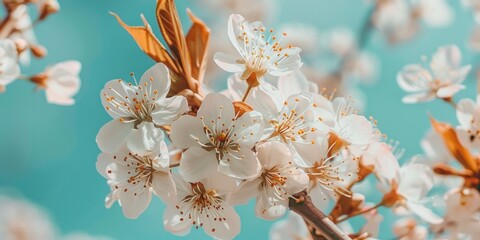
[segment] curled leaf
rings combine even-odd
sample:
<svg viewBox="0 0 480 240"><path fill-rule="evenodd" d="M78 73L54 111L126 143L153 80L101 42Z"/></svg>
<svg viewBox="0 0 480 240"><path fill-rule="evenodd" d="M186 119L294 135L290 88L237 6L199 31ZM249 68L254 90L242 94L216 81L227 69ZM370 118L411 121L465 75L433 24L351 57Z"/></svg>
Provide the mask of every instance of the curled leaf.
<svg viewBox="0 0 480 240"><path fill-rule="evenodd" d="M124 23L121 19L117 14L110 12L117 20L122 27L131 35L138 45L142 51L143 51L156 62L160 62L165 64L171 71L178 72L176 64L168 52L158 39L154 35L148 23L144 18L145 26L130 26Z"/></svg>
<svg viewBox="0 0 480 240"><path fill-rule="evenodd" d="M190 56L192 76L195 79L201 84L205 73L206 65L206 61L210 36L210 30L204 22L198 18L187 8L187 12L192 22L192 25L186 37L186 41Z"/></svg>

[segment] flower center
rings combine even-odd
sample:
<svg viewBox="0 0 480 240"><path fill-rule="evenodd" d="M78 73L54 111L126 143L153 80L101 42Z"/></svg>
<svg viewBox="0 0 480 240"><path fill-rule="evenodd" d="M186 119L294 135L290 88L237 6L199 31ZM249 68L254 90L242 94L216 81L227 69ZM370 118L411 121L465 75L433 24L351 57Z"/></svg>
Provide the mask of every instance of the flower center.
<svg viewBox="0 0 480 240"><path fill-rule="evenodd" d="M185 221L186 217L193 222L191 223L197 227L195 228L203 227L205 221L209 221L213 220L214 222L218 221L219 222L227 220L223 212L223 205L224 199L217 193L215 189L205 189L205 187L202 183L198 182L199 183L190 183L193 194L185 196L181 202L182 207L178 205L175 207L180 210L181 217L179 221ZM210 231L215 232L215 228L212 228Z"/></svg>
<svg viewBox="0 0 480 240"><path fill-rule="evenodd" d="M105 92L104 95L106 98L107 102L111 103L114 108L122 114L126 116L119 119L122 122L126 123L131 122L135 122L135 127L143 122L152 122L151 113L155 110L156 104L158 97L158 90L151 88L152 84L149 84L149 82L144 82L143 85L134 86L130 83L127 84L135 90L134 96L122 96L119 92L112 88L108 88L115 94L109 97ZM152 82L154 78L150 78L150 82ZM109 106L107 106L107 110L111 110ZM120 84L123 80L118 80Z"/></svg>
<svg viewBox="0 0 480 240"><path fill-rule="evenodd" d="M133 153L129 153L129 157L134 161L126 166L133 168L133 171L126 172L130 175L127 181L127 183L133 184L137 184L143 182L145 188L151 186L153 175L153 173L157 172L153 165L153 161L150 157L146 157L138 155Z"/></svg>
<svg viewBox="0 0 480 240"><path fill-rule="evenodd" d="M201 118L203 124L204 132L209 140L210 141L205 144L198 142L202 147L204 149L208 151L215 151L218 161L223 160L224 156L230 153L230 151L234 152L238 152L240 150L240 146L233 139L238 136L232 132L234 125L226 127L225 124L220 124L223 126L218 130L214 128L210 128L205 122L203 117L199 117ZM211 121L213 125L216 121Z"/></svg>
<svg viewBox="0 0 480 240"><path fill-rule="evenodd" d="M313 185L319 185L324 188L328 190L347 197L351 197L352 195L351 191L339 185L346 180L342 177L342 172L339 167L345 162L342 161L341 163L334 165L330 160L334 158L330 157L326 159L320 162L316 162L312 167L306 169L307 174L309 177L311 182L313 182Z"/></svg>
<svg viewBox="0 0 480 240"><path fill-rule="evenodd" d="M283 61L287 60L289 56L285 48L280 46L281 39L279 41L274 33L274 29L270 29L267 37L265 28L255 28L245 32L245 28L242 24L241 28L243 31L242 35L237 37L243 41L245 46L243 59L239 60L238 63L245 64L247 71L256 73L259 77L266 73L268 68L279 65ZM290 49L293 47L289 45L286 49ZM282 36L286 36L285 32Z"/></svg>
<svg viewBox="0 0 480 240"><path fill-rule="evenodd" d="M306 121L304 115L308 108L303 112L299 114L297 112L294 108L290 110L284 110L279 119L271 120L270 123L275 127L275 131L272 133L271 138L279 136L283 142L287 143L290 141L296 141L297 138L303 137L308 133L316 131L316 128L308 126L312 123ZM295 97L295 101L297 102L300 100ZM286 101L284 104L285 105L289 104ZM312 139L312 144L315 143Z"/></svg>

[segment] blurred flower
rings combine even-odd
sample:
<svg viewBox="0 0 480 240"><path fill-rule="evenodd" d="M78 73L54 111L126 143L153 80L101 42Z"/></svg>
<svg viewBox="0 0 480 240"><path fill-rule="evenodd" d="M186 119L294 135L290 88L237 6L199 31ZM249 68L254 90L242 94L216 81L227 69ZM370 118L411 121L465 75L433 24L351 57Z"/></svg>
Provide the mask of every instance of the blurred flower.
<svg viewBox="0 0 480 240"><path fill-rule="evenodd" d="M453 11L449 5L443 0L419 0L415 1L407 0L391 0L385 1L381 0L377 0L374 14L372 19L374 26L380 30L388 39L389 41L393 43L410 39L416 34L419 28L419 20L423 20L428 25L434 27L442 27L450 24L453 20Z"/></svg>
<svg viewBox="0 0 480 240"><path fill-rule="evenodd" d="M28 202L19 199L15 199L3 196L0 196L0 239L5 240L17 240L21 239L30 240L44 239L46 240L55 239L56 231L54 226L51 222L46 213L37 207Z"/></svg>
<svg viewBox="0 0 480 240"><path fill-rule="evenodd" d="M209 9L213 8L216 13L222 12L223 13L238 13L244 16L248 19L267 19L273 15L275 11L276 6L275 1L271 0L244 0L240 1L236 0L200 0L201 5L206 5Z"/></svg>
<svg viewBox="0 0 480 240"><path fill-rule="evenodd" d="M464 239L468 236L473 240L480 232L479 225L480 227L480 218L476 212L480 207L480 195L476 189L466 189L453 189L445 195L446 210L444 218L442 223L432 226L433 231L439 234L447 232L449 236L449 239Z"/></svg>
<svg viewBox="0 0 480 240"><path fill-rule="evenodd" d="M170 79L168 71L164 64L158 63L145 72L138 85L128 84L121 80L113 80L108 82L102 92L101 96L102 102L108 113L113 119L101 128L96 138L99 148L104 152L109 153L113 153L117 151L121 148L123 143L128 142L131 137L137 136L131 133L143 122L151 122L157 126L162 126L171 124L180 115L187 111L187 100L182 96L176 96L169 98L165 98L170 88Z"/></svg>
<svg viewBox="0 0 480 240"><path fill-rule="evenodd" d="M461 0L461 4L462 3L464 7L469 8L471 8L474 13L475 19L477 24L480 24L480 1L476 0Z"/></svg>
<svg viewBox="0 0 480 240"><path fill-rule="evenodd" d="M404 219L397 220L394 225L393 228L393 232L396 237L400 240L426 240L428 236L428 229L425 227L418 224L414 219L408 218L402 218Z"/></svg>
<svg viewBox="0 0 480 240"><path fill-rule="evenodd" d="M246 204L251 197L256 197L256 216L266 219L275 219L283 216L288 209L289 197L305 189L308 183L308 176L300 169L293 164L293 157L287 146L279 142L266 142L256 147L257 153L257 157L262 165L262 169L260 175L241 184L238 190L229 197L229 202L234 205L239 204Z"/></svg>
<svg viewBox="0 0 480 240"><path fill-rule="evenodd" d="M164 212L164 225L166 230L178 235L183 236L189 233L192 227L201 228L210 236L217 239L232 239L240 233L240 219L234 208L227 203L226 198L228 193L236 190L236 184L233 179L216 172L211 174L205 179L199 182L191 183L186 182L178 176L174 175L175 183L177 187L177 200L175 205L168 205Z"/></svg>
<svg viewBox="0 0 480 240"><path fill-rule="evenodd" d="M47 100L50 103L61 105L72 105L76 102L72 97L77 93L80 87L80 82L79 75L81 68L81 63L77 61L65 61L46 68L44 72L30 77L31 81L37 84L39 88L45 89L45 92Z"/></svg>
<svg viewBox="0 0 480 240"><path fill-rule="evenodd" d="M405 103L416 103L430 101L436 98L442 99L449 101L459 91L465 87L462 83L471 69L470 65L464 66L460 66L462 56L460 51L456 45L448 45L439 48L432 58L430 65L430 71L418 64L411 64L404 67L397 75L397 81L400 87L410 94L401 99Z"/></svg>
<svg viewBox="0 0 480 240"><path fill-rule="evenodd" d="M299 215L291 211L288 215L288 218L278 221L274 223L270 230L270 240L312 240L311 236L304 219Z"/></svg>
<svg viewBox="0 0 480 240"><path fill-rule="evenodd" d="M458 137L461 143L466 147L480 151L480 95L478 95L476 103L470 99L462 99L457 105L457 118L460 124L456 129Z"/></svg>
<svg viewBox="0 0 480 240"><path fill-rule="evenodd" d="M224 174L235 178L244 179L253 177L259 173L260 167L259 163L251 149L260 138L263 132L262 117L259 112L252 111L239 116L235 112L230 100L226 97L220 94L213 93L206 96L201 105L196 117L186 115L181 117L172 124L171 138L175 146L180 148L187 149L182 158L179 170L182 177L189 182L196 182L218 171Z"/></svg>
<svg viewBox="0 0 480 240"><path fill-rule="evenodd" d="M314 145L315 147L310 148L308 157L304 157L305 165L308 165L304 169L307 173L310 179L309 185L307 191L312 198L312 200L316 207L322 210L325 210L329 204L330 200L338 198L338 195L349 197L352 197L352 192L346 187L357 177L358 169L358 162L351 156L347 156L338 153L329 156L332 147L329 148L328 141L318 139Z"/></svg>
<svg viewBox="0 0 480 240"><path fill-rule="evenodd" d="M424 205L426 202L426 194L430 191L434 184L433 179L433 172L428 166L416 163L409 163L400 168L394 178L390 183L390 191L385 194L381 203L383 206L392 207L397 211L405 210L410 211L429 223L435 224L441 222L441 218L440 218L428 208Z"/></svg>
<svg viewBox="0 0 480 240"><path fill-rule="evenodd" d="M5 40L0 40L0 85L5 86L9 84L20 76L20 68L17 62L18 54L15 44L12 40L8 39L3 39Z"/></svg>
<svg viewBox="0 0 480 240"><path fill-rule="evenodd" d="M231 41L241 56L241 58L232 57L222 53L215 53L215 62L224 70L230 72L242 72L241 79L246 81L253 73L257 80L261 81L266 73L268 73L274 76L279 76L287 74L301 67L302 63L299 54L300 48L289 46L285 47L281 47L276 35L274 35L274 29L266 30L261 22L256 22L249 24L241 15L231 15L229 19L228 28L228 34ZM270 35L266 36L267 31Z"/></svg>
<svg viewBox="0 0 480 240"><path fill-rule="evenodd" d="M320 34L315 26L302 23L287 23L281 27L280 32L289 33L282 38L282 43L286 45L297 46L302 49L301 56L302 54L302 58L309 57L313 57L317 54L319 50L319 46Z"/></svg>
<svg viewBox="0 0 480 240"><path fill-rule="evenodd" d="M174 202L175 198L175 187L171 175L169 167L169 153L166 144L162 142L154 151L147 155L142 155L132 152L125 148L114 154L102 153L98 156L97 166L97 170L101 175L107 179L112 191L106 198L105 203L108 208L117 200L118 200L126 217L134 219L144 212L151 200L152 192L161 198L164 202L169 203Z"/></svg>

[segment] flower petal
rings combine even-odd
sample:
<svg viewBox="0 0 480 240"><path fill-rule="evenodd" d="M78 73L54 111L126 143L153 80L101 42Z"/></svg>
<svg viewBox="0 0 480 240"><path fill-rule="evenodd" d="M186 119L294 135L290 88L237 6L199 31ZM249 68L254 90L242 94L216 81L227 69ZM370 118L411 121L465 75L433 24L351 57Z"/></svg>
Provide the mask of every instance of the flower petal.
<svg viewBox="0 0 480 240"><path fill-rule="evenodd" d="M247 204L249 200L250 200L257 195L260 189L260 185L263 181L259 178L256 178L256 179L242 183L238 189L238 190L229 195L228 202L232 205L240 205Z"/></svg>
<svg viewBox="0 0 480 240"><path fill-rule="evenodd" d="M146 155L149 153L153 152L160 147L160 143L164 141L164 132L160 129L155 127L153 123L149 122L143 122L137 126L137 129L132 129L131 133L127 139L127 147L133 152L140 155Z"/></svg>
<svg viewBox="0 0 480 240"><path fill-rule="evenodd" d="M179 212L175 207L167 206L167 207L164 211L163 223L166 230L176 235L180 236L184 236L190 233L192 224L188 221L182 220L179 219L183 219L183 216L179 214Z"/></svg>
<svg viewBox="0 0 480 240"><path fill-rule="evenodd" d="M257 176L259 173L261 168L257 158L252 151L248 148L240 148L237 152L229 151L219 163L218 167L218 171L226 175L234 178L243 179L248 179Z"/></svg>
<svg viewBox="0 0 480 240"><path fill-rule="evenodd" d="M134 127L134 122L126 123L121 122L117 119L113 119L102 127L96 137L96 141L98 146L102 152L114 153L120 149L125 142L128 137L131 133Z"/></svg>
<svg viewBox="0 0 480 240"><path fill-rule="evenodd" d="M176 196L176 188L170 172L159 172L161 171L154 173L152 179L152 188L155 194L162 199L165 203L170 204L175 204Z"/></svg>
<svg viewBox="0 0 480 240"><path fill-rule="evenodd" d="M143 89L144 92L147 92L148 96L153 97L158 101L160 101L164 99L168 93L170 89L170 84L171 84L169 71L166 66L162 63L157 63L146 71L142 76L140 81L140 85Z"/></svg>
<svg viewBox="0 0 480 240"><path fill-rule="evenodd" d="M242 64L238 63L238 59L236 59L224 53L218 52L214 54L214 60L217 65L224 70L228 72L235 73L241 72L245 71L246 68L244 64Z"/></svg>
<svg viewBox="0 0 480 240"><path fill-rule="evenodd" d="M206 144L209 140L204 131L204 126L202 122L199 118L188 115L184 115L172 123L171 129L171 133L170 137L174 145L178 148L186 149L187 148L196 146L200 146L199 143Z"/></svg>
<svg viewBox="0 0 480 240"><path fill-rule="evenodd" d="M187 151L183 153L179 168L179 172L183 179L189 182L197 182L207 177L211 174L217 171L217 160L214 152L212 151L209 152L199 147L190 147Z"/></svg>
<svg viewBox="0 0 480 240"><path fill-rule="evenodd" d="M188 109L188 104L186 98L182 96L174 96L170 98L167 98L163 101L161 103L157 103L156 110L151 113L152 118L154 123L159 126L164 126L172 124L172 122L178 118L181 114L185 113Z"/></svg>

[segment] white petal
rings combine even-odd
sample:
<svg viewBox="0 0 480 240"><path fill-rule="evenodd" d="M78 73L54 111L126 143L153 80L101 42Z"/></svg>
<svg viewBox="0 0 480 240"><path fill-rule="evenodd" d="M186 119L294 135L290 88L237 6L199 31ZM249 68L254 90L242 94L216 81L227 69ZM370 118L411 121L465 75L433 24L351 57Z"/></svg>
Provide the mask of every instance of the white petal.
<svg viewBox="0 0 480 240"><path fill-rule="evenodd" d="M423 102L426 102L434 100L436 96L434 93L430 92L421 92L423 93L411 94L406 96L402 98L402 102L407 104L411 104Z"/></svg>
<svg viewBox="0 0 480 240"><path fill-rule="evenodd" d="M444 220L434 213L428 208L419 203L415 203L408 201L406 203L409 210L410 210L418 216L427 222L431 224L438 224L440 223Z"/></svg>
<svg viewBox="0 0 480 240"><path fill-rule="evenodd" d="M191 182L197 182L207 177L211 174L217 171L217 161L214 150L209 152L199 147L192 147L183 153L179 168L179 173L186 181Z"/></svg>
<svg viewBox="0 0 480 240"><path fill-rule="evenodd" d="M279 165L285 165L292 162L293 158L288 146L280 142L266 142L261 144L256 147L257 153L257 157L261 164L264 169L271 169Z"/></svg>
<svg viewBox="0 0 480 240"><path fill-rule="evenodd" d="M131 86L127 85L123 80L118 79L116 80L112 80L106 83L104 88L101 92L100 95L103 105L106 109L107 113L113 118L126 117L132 116L132 113L126 112L124 107L119 105L125 102L129 102L135 95L135 89Z"/></svg>
<svg viewBox="0 0 480 240"><path fill-rule="evenodd" d="M245 47L244 37L243 33L248 30L249 30L249 28L248 24L242 16L238 14L233 14L229 17L228 24L228 36L230 40L239 53L243 56L245 54L244 45Z"/></svg>
<svg viewBox="0 0 480 240"><path fill-rule="evenodd" d="M185 220L181 221L183 217L176 208L168 206L164 211L163 224L164 222L164 228L168 231L176 235L180 236L184 236L190 233L191 227L192 226L191 222Z"/></svg>
<svg viewBox="0 0 480 240"><path fill-rule="evenodd" d="M258 140L262 137L263 133L263 120L262 116L259 112L253 111L245 113L239 118L234 122L235 127L232 130L232 134L236 134L236 137L232 136L231 139L242 147L247 148L252 148Z"/></svg>
<svg viewBox="0 0 480 240"><path fill-rule="evenodd" d="M229 197L228 200L229 204L234 205L240 205L247 204L249 200L250 200L258 194L260 190L260 185L262 182L260 178L256 178L256 179L249 181L247 181L241 184L237 191L233 192Z"/></svg>
<svg viewBox="0 0 480 240"><path fill-rule="evenodd" d="M151 97L155 96L156 100L163 100L168 93L170 89L170 77L169 72L166 66L162 63L157 63L146 71L142 76L140 82L139 86L142 86L147 93Z"/></svg>
<svg viewBox="0 0 480 240"><path fill-rule="evenodd" d="M235 117L234 108L230 99L225 96L221 94L215 93L211 93L205 97L197 113L197 117L199 118L203 117L203 120L206 126L209 126L211 130L217 129L221 133L223 123L225 126L229 126L232 121Z"/></svg>
<svg viewBox="0 0 480 240"><path fill-rule="evenodd" d="M228 206L223 206L223 213L226 220L218 221L203 221L204 225L203 227L205 232L210 236L217 239L234 239L240 232L240 228L241 224L239 215L235 211L232 207Z"/></svg>
<svg viewBox="0 0 480 240"><path fill-rule="evenodd" d="M152 188L155 194L161 198L165 203L170 204L175 204L176 196L176 188L173 180L171 176L170 172L157 172L153 174L152 183Z"/></svg>
<svg viewBox="0 0 480 240"><path fill-rule="evenodd" d="M300 55L301 49L297 47L294 47L290 48L284 48L279 54L283 55L287 54L288 56L285 60L281 61L277 64L273 64L273 66L268 69L269 74L273 75L274 76L281 76L286 75L300 68L303 64Z"/></svg>
<svg viewBox="0 0 480 240"><path fill-rule="evenodd" d="M242 179L246 179L254 177L259 173L261 168L257 158L251 150L247 148L240 148L238 152L230 151L219 163L218 167L218 171L228 176L235 178Z"/></svg>
<svg viewBox="0 0 480 240"><path fill-rule="evenodd" d="M465 87L464 85L454 84L455 85L451 85L444 87L443 87L437 90L437 96L440 98L447 98L452 97L458 92L463 89L465 89Z"/></svg>
<svg viewBox="0 0 480 240"><path fill-rule="evenodd" d="M412 64L404 67L397 75L397 82L401 88L405 91L410 92L415 92L424 90L429 89L429 84L432 80L432 77L430 73L420 65L416 64Z"/></svg>
<svg viewBox="0 0 480 240"><path fill-rule="evenodd" d="M124 188L128 190L120 191L120 199L124 216L131 219L137 219L140 214L144 212L150 203L151 199L151 192L149 188L144 188L142 184L138 184L132 189Z"/></svg>
<svg viewBox="0 0 480 240"><path fill-rule="evenodd" d="M328 208L330 204L332 197L328 195L328 193L320 186L318 185L314 187L309 191L309 196L311 196L313 204L319 209L323 211L326 211Z"/></svg>
<svg viewBox="0 0 480 240"><path fill-rule="evenodd" d="M186 98L182 96L174 96L170 98L166 98L163 102L157 104L155 110L151 114L153 121L156 125L161 126L170 125L175 120L182 114L186 112L188 108L188 104Z"/></svg>
<svg viewBox="0 0 480 240"><path fill-rule="evenodd" d="M286 211L288 208L288 199L282 200L277 200L272 198L266 194L266 191L261 191L261 195L257 198L255 211L256 209L256 216L263 219L270 220L276 219L284 215Z"/></svg>
<svg viewBox="0 0 480 240"><path fill-rule="evenodd" d="M340 119L338 124L338 128L335 129L340 138L347 141L352 144L360 145L369 144L371 138L373 130L372 123L363 116L357 115L350 115Z"/></svg>
<svg viewBox="0 0 480 240"><path fill-rule="evenodd" d="M471 122L473 118L473 116L475 112L476 104L473 100L467 98L459 101L457 105L457 109L456 112L457 118L461 126L468 128L471 126Z"/></svg>
<svg viewBox="0 0 480 240"><path fill-rule="evenodd" d="M127 147L133 152L140 155L145 155L149 153L153 152L160 147L160 143L164 141L164 134L162 130L155 127L153 123L149 122L143 122L137 126L137 129L133 129L130 135L127 139Z"/></svg>
<svg viewBox="0 0 480 240"><path fill-rule="evenodd" d="M224 53L218 52L214 54L214 60L217 65L224 70L228 72L236 73L245 71L246 68L244 64L240 64L238 63L238 59L236 59Z"/></svg>
<svg viewBox="0 0 480 240"><path fill-rule="evenodd" d="M127 138L133 130L134 124L133 122L129 123L125 123L121 122L117 119L113 119L102 127L96 137L96 141L98 146L102 152L113 153L119 150L125 142Z"/></svg>
<svg viewBox="0 0 480 240"><path fill-rule="evenodd" d="M415 200L419 200L426 196L428 192L433 186L433 174L431 170L428 166L421 164L411 163L413 164L408 164L401 167L399 173L400 174L399 185L397 191L399 194L408 199Z"/></svg>
<svg viewBox="0 0 480 240"><path fill-rule="evenodd" d="M171 133L170 137L173 143L177 148L181 148L185 149L190 147L199 146L199 142L203 144L207 143L209 141L204 131L204 127L201 120L195 117L189 115L182 116L172 123L171 129Z"/></svg>
<svg viewBox="0 0 480 240"><path fill-rule="evenodd" d="M278 90L285 96L289 96L295 94L306 92L309 92L310 84L305 75L299 70L295 70L287 75L279 77L278 80Z"/></svg>

